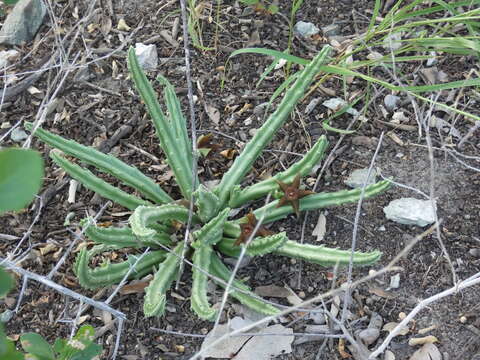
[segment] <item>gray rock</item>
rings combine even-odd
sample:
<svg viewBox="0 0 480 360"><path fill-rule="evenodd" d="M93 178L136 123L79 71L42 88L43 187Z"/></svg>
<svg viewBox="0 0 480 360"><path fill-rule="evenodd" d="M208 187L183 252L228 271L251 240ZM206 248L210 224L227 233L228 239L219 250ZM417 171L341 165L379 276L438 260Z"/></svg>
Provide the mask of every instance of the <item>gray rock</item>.
<svg viewBox="0 0 480 360"><path fill-rule="evenodd" d="M400 274L396 274L393 276L391 276L390 281L390 287L391 289L395 289L399 288L400 282Z"/></svg>
<svg viewBox="0 0 480 360"><path fill-rule="evenodd" d="M326 317L324 313L317 312L313 312L309 314L309 319L310 319L317 325L322 325L326 323Z"/></svg>
<svg viewBox="0 0 480 360"><path fill-rule="evenodd" d="M391 111L395 110L398 106L398 103L400 99L400 97L394 95L388 94L384 99L384 103L387 110Z"/></svg>
<svg viewBox="0 0 480 360"><path fill-rule="evenodd" d="M401 224L412 225L423 227L435 222L434 212L436 209L436 205L432 206L431 200L421 200L413 198L402 198L390 202L383 210L388 219Z"/></svg>
<svg viewBox="0 0 480 360"><path fill-rule="evenodd" d="M480 249L476 248L469 250L469 254L477 258L480 258Z"/></svg>
<svg viewBox="0 0 480 360"><path fill-rule="evenodd" d="M366 346L373 344L378 338L380 334L380 330L375 328L368 328L359 332L358 336Z"/></svg>
<svg viewBox="0 0 480 360"><path fill-rule="evenodd" d="M148 45L144 45L143 43L136 43L135 48L135 53L138 59L140 65L144 70L148 71L155 70L158 65L158 57L156 45L152 44Z"/></svg>
<svg viewBox="0 0 480 360"><path fill-rule="evenodd" d="M328 37L339 35L340 26L337 24L331 24L321 28L324 35Z"/></svg>
<svg viewBox="0 0 480 360"><path fill-rule="evenodd" d="M371 318L368 327L369 328L381 329L383 324L383 319L380 314L376 313L378 312L373 312L371 316Z"/></svg>
<svg viewBox="0 0 480 360"><path fill-rule="evenodd" d="M28 136L24 130L22 128L18 127L14 129L13 130L10 135L11 140L17 142L19 142L27 138Z"/></svg>
<svg viewBox="0 0 480 360"><path fill-rule="evenodd" d="M42 23L47 10L43 0L19 0L12 11L7 17L0 32L0 44L19 45L23 42L28 42L32 40Z"/></svg>
<svg viewBox="0 0 480 360"><path fill-rule="evenodd" d="M357 169L351 173L349 177L345 180L345 184L350 187L353 188L361 188L363 185L367 177L368 173L368 169ZM377 170L373 169L372 170L369 177L367 182L367 186L375 183L376 181L376 171Z"/></svg>
<svg viewBox="0 0 480 360"><path fill-rule="evenodd" d="M313 24L313 23L300 21L295 24L293 31L296 34L303 37L309 37L318 34L321 30Z"/></svg>
<svg viewBox="0 0 480 360"><path fill-rule="evenodd" d="M0 69L4 69L3 68L8 66L14 61L18 58L19 54L20 53L16 50L11 49L13 50L4 51L0 51Z"/></svg>
<svg viewBox="0 0 480 360"><path fill-rule="evenodd" d="M8 309L6 310L0 314L0 322L2 323L6 323L10 321L11 319L15 314L15 312L11 310Z"/></svg>

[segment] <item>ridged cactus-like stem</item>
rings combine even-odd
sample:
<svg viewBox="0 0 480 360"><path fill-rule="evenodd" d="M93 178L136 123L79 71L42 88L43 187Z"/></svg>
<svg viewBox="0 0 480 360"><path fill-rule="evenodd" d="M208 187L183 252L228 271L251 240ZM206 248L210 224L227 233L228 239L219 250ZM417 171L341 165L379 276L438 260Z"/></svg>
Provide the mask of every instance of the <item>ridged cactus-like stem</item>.
<svg viewBox="0 0 480 360"><path fill-rule="evenodd" d="M213 250L210 245L203 245L195 249L193 257L192 280L191 301L191 308L199 317L205 320L213 321L216 317L217 311L211 307L208 301L207 292L208 273L210 268L211 259Z"/></svg>
<svg viewBox="0 0 480 360"><path fill-rule="evenodd" d="M299 203L300 207L300 211L314 210L332 206L336 206L344 204L359 201L362 191L359 187L359 189L347 190L329 193L319 193L307 196L301 199ZM255 216L259 216L265 212L265 217L263 223L269 223L284 218L290 214L294 213L293 207L289 205L277 207L278 199L265 206L254 211ZM364 194L364 199L366 199L379 194L387 190L391 185L390 181L384 180L368 186L366 186Z"/></svg>
<svg viewBox="0 0 480 360"><path fill-rule="evenodd" d="M74 141L65 139L48 131L38 128L33 135L39 138L52 147L59 149L63 152L99 169L101 171L109 174L115 177L127 185L133 187L146 197L158 204L168 203L174 200L166 193L151 179L146 176L136 168L128 165L113 156L105 154L93 148L82 145ZM25 128L31 131L34 124L26 122Z"/></svg>
<svg viewBox="0 0 480 360"><path fill-rule="evenodd" d="M351 257L351 252L345 250L333 249L321 246L317 246L308 244L301 244L294 241L288 241L281 247L273 252L276 254L304 260L313 263L324 266L333 266L337 264L341 266L344 266L349 264ZM359 252L354 252L353 263L355 266L368 265L372 264L378 261L382 254L379 250L365 253Z"/></svg>
<svg viewBox="0 0 480 360"><path fill-rule="evenodd" d="M283 172L279 173L272 177L241 190L236 186L232 191L229 202L229 207L236 208L241 206L247 202L258 199L279 188L277 181L279 181L290 184L297 175L304 176L308 175L312 168L320 162L329 143L323 135L312 148L307 153L303 158L291 166L290 168Z"/></svg>
<svg viewBox="0 0 480 360"><path fill-rule="evenodd" d="M160 206L141 206L137 207L133 214L130 216L129 221L132 231L137 236L144 238L148 238L153 236L158 232L149 225L158 222L164 223L170 220L174 220L182 222L187 222L189 209L182 206L176 205L164 205ZM192 219L194 225L199 222L198 217L194 215Z"/></svg>
<svg viewBox="0 0 480 360"><path fill-rule="evenodd" d="M271 235L264 237L257 237L252 240L249 244L246 250L246 254L250 256L262 256L269 253L273 252L283 246L287 242L288 238L285 232L280 233ZM216 246L217 249L223 253L228 256L237 257L240 255L241 250L240 246L235 245L236 239L228 238L223 238Z"/></svg>
<svg viewBox="0 0 480 360"><path fill-rule="evenodd" d="M132 255L128 256L127 260L120 263L109 264L91 269L88 265L89 259L94 253L83 248L77 257L74 267L75 273L81 286L89 289L93 289L110 285L120 282L135 263L139 255ZM161 262L165 259L166 255L165 251L159 250L148 253L143 256L130 274L128 278L140 277L152 271L153 266Z"/></svg>
<svg viewBox="0 0 480 360"><path fill-rule="evenodd" d="M330 50L330 46L326 45L319 53L303 70L294 84L285 94L283 99L274 113L270 115L262 127L258 130L250 141L246 145L239 157L237 157L228 171L224 175L219 185L215 190L220 199L221 205L226 204L230 196L230 193L233 187L238 184L249 170L261 152L269 143L277 131L285 122L293 108L300 98L304 96L305 91L326 60Z"/></svg>
<svg viewBox="0 0 480 360"><path fill-rule="evenodd" d="M157 316L162 316L165 310L166 298L166 293L169 288L176 277L180 268L181 256L184 245L181 241L172 252L168 254L165 260L159 265L158 269L149 285L145 290L145 294L143 310L146 317Z"/></svg>
<svg viewBox="0 0 480 360"><path fill-rule="evenodd" d="M222 210L218 215L211 220L200 229L194 232L193 233L193 237L197 240L191 245L196 248L207 245L210 246L214 245L221 240L222 235L225 222L231 209L227 208Z"/></svg>
<svg viewBox="0 0 480 360"><path fill-rule="evenodd" d="M142 239L135 236L129 227L99 227L92 224L88 224L88 219L84 219L81 223L85 228L85 234L88 238L96 243L110 245L116 245L116 246L137 248L144 247L149 247L154 248L159 246L159 244L166 245L171 245L170 235L166 233L158 232L150 239Z"/></svg>
<svg viewBox="0 0 480 360"><path fill-rule="evenodd" d="M82 168L56 153L57 149L50 152L50 156L54 162L67 172L70 176L81 183L87 188L97 193L104 198L111 200L131 210L133 210L141 205L150 205L149 202L127 193L96 176L88 170Z"/></svg>
<svg viewBox="0 0 480 360"><path fill-rule="evenodd" d="M219 199L213 192L208 190L205 186L200 185L194 193L195 197L195 204L197 208L197 213L200 218L203 222L208 222L210 219L218 214L219 206L220 206Z"/></svg>
<svg viewBox="0 0 480 360"><path fill-rule="evenodd" d="M236 299L241 303L246 306L262 314L269 315L276 315L281 311L273 306L250 295L249 296L250 290L245 284L235 279L232 284L233 288L229 290L229 295ZM228 269L216 255L212 253L210 268L211 273L228 284L228 282L232 274ZM225 284L214 279L220 286L225 288ZM235 290L235 288L243 290L241 291Z"/></svg>
<svg viewBox="0 0 480 360"><path fill-rule="evenodd" d="M161 147L164 151L167 158L168 163L174 174L183 196L189 201L192 191L192 175L197 176L192 173L191 149L180 148L188 143L188 139L183 138L186 134L186 130L178 131L181 126L185 128L185 123L183 117L176 114L168 120L163 113L152 86L148 80L138 62L134 49L130 48L128 52L128 65L132 78L139 93L146 105L148 111L152 119L159 138ZM174 125L173 121L178 121ZM185 154L190 151L190 155ZM199 183L197 178L196 184Z"/></svg>

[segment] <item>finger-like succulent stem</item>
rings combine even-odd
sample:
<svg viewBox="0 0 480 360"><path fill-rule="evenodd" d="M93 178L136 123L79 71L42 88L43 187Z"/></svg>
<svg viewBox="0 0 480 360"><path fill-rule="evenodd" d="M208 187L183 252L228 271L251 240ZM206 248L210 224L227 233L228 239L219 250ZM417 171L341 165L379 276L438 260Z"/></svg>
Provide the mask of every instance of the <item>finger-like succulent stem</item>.
<svg viewBox="0 0 480 360"><path fill-rule="evenodd" d="M158 204L168 203L174 200L166 193L151 179L146 176L136 168L128 165L113 156L105 154L91 147L84 146L74 141L68 140L38 127L33 135L39 138L52 147L59 149L63 152L99 169L100 171L105 172L115 177L127 185L133 187L146 197ZM32 130L33 124L26 122L24 127L28 130Z"/></svg>
<svg viewBox="0 0 480 360"><path fill-rule="evenodd" d="M195 198L195 204L198 210L197 213L200 219L205 223L212 219L216 215L218 214L219 206L220 205L218 197L211 191L209 191L205 186L201 185L197 189L194 194Z"/></svg>
<svg viewBox="0 0 480 360"><path fill-rule="evenodd" d="M218 215L211 220L200 229L194 232L193 231L193 236L196 240L192 245L193 247L198 248L204 246L211 246L215 245L219 241L220 241L222 236L224 224L228 216L230 209L226 208L227 209L222 210Z"/></svg>
<svg viewBox="0 0 480 360"><path fill-rule="evenodd" d="M285 232L280 233L264 237L257 237L252 240L248 246L246 250L246 254L250 256L262 256L269 253L273 252L283 246L287 242L288 238ZM241 249L239 246L235 245L236 239L228 238L224 237L221 241L216 244L216 248L224 254L228 256L234 257L238 257L240 255Z"/></svg>
<svg viewBox="0 0 480 360"><path fill-rule="evenodd" d="M156 222L165 222L169 220L174 220L182 222L186 222L188 218L188 214L189 210L182 206L176 205L163 205L159 206L140 206L135 209L134 213L130 216L129 221L133 234L142 238L148 238L153 236L158 232L150 226ZM199 221L198 217L194 215L192 219L193 224L198 223Z"/></svg>
<svg viewBox="0 0 480 360"><path fill-rule="evenodd" d="M96 176L91 172L71 162L57 153L57 149L50 152L50 156L54 161L58 165L68 173L73 178L81 183L87 188L93 191L103 197L113 201L131 210L136 208L141 205L149 205L149 202L127 193Z"/></svg>
<svg viewBox="0 0 480 360"><path fill-rule="evenodd" d="M281 255L300 259L324 266L333 266L336 264L344 266L349 264L351 257L351 251L333 249L321 246L316 246L308 244L302 244L289 240L280 248L274 251L274 253ZM357 266L364 265L369 265L378 261L382 254L379 250L365 253L359 252L354 252L353 260L353 264Z"/></svg>
<svg viewBox="0 0 480 360"><path fill-rule="evenodd" d="M99 227L89 223L89 219L85 219L80 222L85 229L85 234L89 239L95 241L93 242L109 245L115 245L125 247L139 248L140 247L150 247L154 248L159 246L159 244L166 245L171 245L170 235L166 233L158 232L150 239L142 239L135 236L129 227L123 227L119 228L115 227Z"/></svg>
<svg viewBox="0 0 480 360"><path fill-rule="evenodd" d="M240 156L236 158L233 164L224 176L215 191L219 197L222 204L226 204L230 195L232 188L240 182L244 176L249 170L261 152L268 144L271 140L276 132L283 124L300 98L304 96L305 91L326 60L330 50L330 46L326 45L319 53L303 70L294 84L285 94L283 99L274 113L270 115L263 126L256 132L251 141L247 143Z"/></svg>
<svg viewBox="0 0 480 360"><path fill-rule="evenodd" d="M186 158L187 162L191 164L193 159L192 154L192 145L188 137L187 126L185 118L183 115L179 99L176 95L175 90L171 83L166 78L159 74L156 79L165 86L164 94L164 98L173 128L174 129L175 139L179 141L177 148Z"/></svg>
<svg viewBox="0 0 480 360"><path fill-rule="evenodd" d="M207 287L208 277L206 273L209 272L212 253L213 251L210 245L204 245L195 249L193 257L193 264L192 273L193 273L192 277L191 308L199 317L205 320L213 321L216 317L217 311L210 306L207 295Z"/></svg>
<svg viewBox="0 0 480 360"><path fill-rule="evenodd" d="M84 247L80 252L75 261L74 270L81 286L85 288L92 289L109 285L120 282L137 260L139 255L132 255L128 256L127 260L120 263L109 264L91 269L88 265L89 260L96 251L88 251ZM143 256L141 260L137 263L133 271L132 270L128 278L140 277L152 271L153 266L163 261L166 256L166 251L158 250L149 253Z"/></svg>
<svg viewBox="0 0 480 360"><path fill-rule="evenodd" d="M280 181L286 183L291 183L297 175L304 176L308 175L313 167L319 163L323 157L328 144L325 136L322 136L312 148L305 155L302 159L283 172L279 173L273 177L250 186L242 190L235 186L232 191L229 202L229 206L233 208L239 207L249 201L260 198L279 188L277 181Z"/></svg>
<svg viewBox="0 0 480 360"><path fill-rule="evenodd" d="M358 201L360 198L362 191L359 187L358 189L346 190L330 193L320 193L307 196L299 200L300 211L314 210L331 206L335 206ZM265 206L254 211L254 214L258 217L265 211L265 217L263 223L269 223L284 218L290 214L294 213L293 207L289 206L276 207L279 200L276 200ZM362 198L366 199L379 194L387 190L391 186L391 182L388 180L384 180L371 185L370 185L365 188L364 197Z"/></svg>
<svg viewBox="0 0 480 360"><path fill-rule="evenodd" d="M232 284L233 285L228 294L233 297L246 306L260 313L267 315L275 315L281 311L273 306L253 296L249 295L250 289L245 284L235 279ZM214 253L212 253L210 268L211 273L225 282L228 282L232 274L230 271ZM214 280L221 286L225 288L224 283ZM242 290L242 292L234 289L236 288Z"/></svg>
<svg viewBox="0 0 480 360"><path fill-rule="evenodd" d="M172 252L167 255L166 259L162 262L149 285L145 290L145 294L143 310L146 317L157 316L162 316L165 310L166 298L166 293L175 279L180 267L181 257L184 245L182 241L176 246Z"/></svg>
<svg viewBox="0 0 480 360"><path fill-rule="evenodd" d="M146 105L155 127L159 138L161 147L164 151L167 158L168 163L174 174L183 196L189 201L192 191L192 172L191 149L179 148L179 145L185 144L186 140L182 136L186 134L186 130L177 131L181 126L185 127L185 122L181 119L181 115L175 114L168 119L164 115L159 104L155 93L151 84L148 80L138 62L134 49L130 48L128 52L128 65L132 78L139 93ZM190 152L190 155L186 155L185 151ZM173 121L178 121L174 124L173 125ZM199 183L197 178L196 184ZM183 121L183 124L179 123Z"/></svg>

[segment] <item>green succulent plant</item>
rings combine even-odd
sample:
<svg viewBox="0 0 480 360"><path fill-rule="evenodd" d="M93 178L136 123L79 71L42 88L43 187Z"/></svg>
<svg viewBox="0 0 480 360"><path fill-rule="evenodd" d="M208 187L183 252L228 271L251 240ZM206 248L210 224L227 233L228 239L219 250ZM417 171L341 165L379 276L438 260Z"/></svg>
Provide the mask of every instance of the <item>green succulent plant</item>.
<svg viewBox="0 0 480 360"><path fill-rule="evenodd" d="M70 175L98 194L133 211L127 227L101 227L93 225L89 219L83 221L86 236L97 244L89 250L82 249L75 262L74 271L83 287L95 288L118 283L127 274L133 279L154 271L154 276L145 291L144 310L145 316L161 316L165 311L166 293L181 270L181 256L185 247L193 262L192 273L191 308L202 319L214 320L217 310L208 303L207 282L210 275L222 287L232 274L219 255L239 256L243 240L251 236L255 238L247 244L246 254L253 256L261 256L270 253L301 259L324 266L349 264L351 252L289 241L286 232L275 234L264 231L253 234L255 219L263 216L264 224L279 220L299 211L311 210L357 201L362 193L360 189L327 193L304 192L299 187L300 178L308 174L323 157L327 144L326 138L322 136L303 158L286 170L271 178L246 187L241 187L241 181L250 170L256 159L288 117L293 108L327 59L331 47L326 46L302 71L295 83L287 92L276 110L256 133L222 178L218 185L211 190L201 184L192 170L193 155L185 120L173 87L165 78L157 78L164 85L164 98L168 114L164 114L151 85L140 67L133 48L128 51L128 65L131 75L152 119L167 161L173 172L183 199L175 201L154 182L139 171L114 157L66 139L39 128L34 134L50 146L62 152L115 177L123 183L135 189L138 195L133 195L109 184L86 169L72 162L56 150L50 153L51 158ZM229 295L249 307L264 314L276 314L279 310L251 293L249 287L236 279ZM89 267L89 260L97 254L123 248L137 248L148 247L152 250L142 257L131 254L124 262L103 264L94 268ZM232 209L241 207L271 193L278 199L238 219L231 219ZM194 230L186 245L183 240L172 239L175 228L180 223L186 223L189 216L188 202L192 199L195 205L191 220ZM382 254L378 250L366 253L356 252L353 257L354 265L367 265L376 262ZM366 187L364 195L366 199L384 191L391 185L387 180Z"/></svg>

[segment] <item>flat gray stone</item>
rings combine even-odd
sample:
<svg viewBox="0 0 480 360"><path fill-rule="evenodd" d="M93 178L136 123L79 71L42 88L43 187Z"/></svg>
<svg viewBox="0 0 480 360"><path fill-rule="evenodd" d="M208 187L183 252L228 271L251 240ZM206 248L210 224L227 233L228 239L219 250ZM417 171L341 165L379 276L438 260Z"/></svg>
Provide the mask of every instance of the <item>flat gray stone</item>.
<svg viewBox="0 0 480 360"><path fill-rule="evenodd" d="M0 32L0 44L19 45L24 42L28 42L32 40L42 23L47 10L43 0L19 0L12 11L7 17Z"/></svg>
<svg viewBox="0 0 480 360"><path fill-rule="evenodd" d="M353 171L345 181L346 185L352 188L361 188L367 178L368 172L368 168L364 169L358 169ZM366 184L367 186L375 183L376 181L376 176L377 174L375 169L372 169L372 170Z"/></svg>
<svg viewBox="0 0 480 360"><path fill-rule="evenodd" d="M383 210L388 219L401 224L412 225L423 227L435 222L434 212L436 208L434 208L429 200L421 200L413 198L402 198L390 202Z"/></svg>
<svg viewBox="0 0 480 360"><path fill-rule="evenodd" d="M313 23L300 21L295 24L293 31L296 34L303 37L309 37L318 34L321 30L313 24Z"/></svg>

